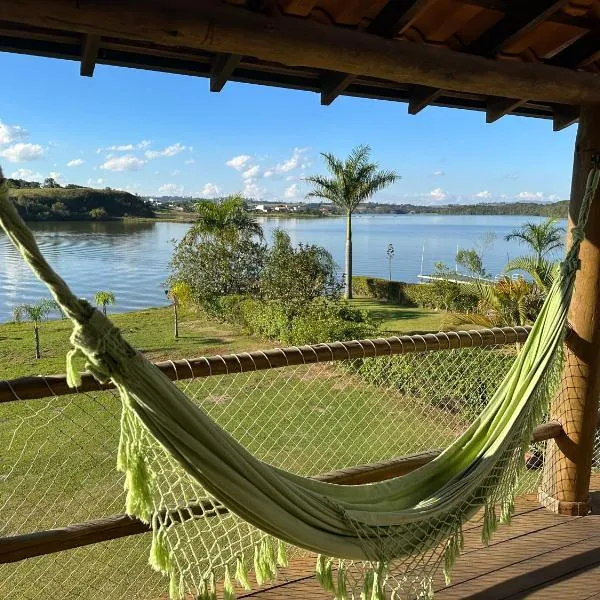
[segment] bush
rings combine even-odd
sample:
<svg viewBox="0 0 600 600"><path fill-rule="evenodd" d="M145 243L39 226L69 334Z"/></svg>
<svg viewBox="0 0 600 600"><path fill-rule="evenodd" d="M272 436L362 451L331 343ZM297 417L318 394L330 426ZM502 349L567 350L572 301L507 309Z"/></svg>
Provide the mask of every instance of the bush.
<svg viewBox="0 0 600 600"><path fill-rule="evenodd" d="M424 354L409 354L357 360L345 363L347 368L366 382L370 384L392 388L412 398L419 398L435 406L454 412L459 412L469 420L478 415L494 393L514 360L514 352L507 348L499 349L473 348L454 351L441 351ZM490 352L496 353L493 364L501 366L490 371Z"/></svg>
<svg viewBox="0 0 600 600"><path fill-rule="evenodd" d="M354 276L352 279L352 287L353 295L378 299L385 300L398 305L406 306L411 304L410 299L406 296L405 291L408 284L398 281L391 281L381 278L377 278L362 276Z"/></svg>
<svg viewBox="0 0 600 600"><path fill-rule="evenodd" d="M336 273L336 266L329 252L319 245L299 244L295 249L292 245L289 235L281 230L276 230L273 235L273 245L268 251L260 278L260 291L263 298L267 300L277 300L281 302L290 315L300 312L302 308L316 298L322 297L336 299L340 297L342 284Z"/></svg>
<svg viewBox="0 0 600 600"><path fill-rule="evenodd" d="M232 239L211 238L203 239L185 238L177 245L171 261L171 275L168 281L169 285L175 281L185 282L190 288L192 297L195 303L210 315L219 318L225 318L222 314L222 298L234 295L257 296L259 291L259 281L266 250L264 245L247 237Z"/></svg>

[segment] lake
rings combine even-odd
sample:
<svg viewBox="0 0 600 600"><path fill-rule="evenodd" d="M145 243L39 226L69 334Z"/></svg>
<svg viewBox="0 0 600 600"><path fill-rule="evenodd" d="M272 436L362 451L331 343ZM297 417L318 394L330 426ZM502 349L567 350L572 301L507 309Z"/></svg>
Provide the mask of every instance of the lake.
<svg viewBox="0 0 600 600"><path fill-rule="evenodd" d="M67 281L77 295L91 300L97 290L112 290L118 299L114 311L126 311L167 304L163 284L168 274L168 265L172 247L171 240L180 240L190 226L184 223L112 222L46 222L30 224L42 251L50 263ZM421 271L426 274L432 271L436 261L443 261L453 267L457 247L483 247L484 266L493 274L499 273L508 259L523 253L524 248L515 242L506 242L503 236L527 221L542 221L542 218L513 216L382 215L357 215L353 220L353 241L354 273L388 278L389 273L386 252L389 243L393 243L392 279L414 282ZM48 294L44 286L36 279L2 233L0 242L0 321L11 320L12 308L18 304L35 302ZM276 227L287 230L294 242L315 243L328 249L343 270L345 239L345 218L270 218L260 218L268 240ZM497 234L495 242L487 248L482 242L489 233Z"/></svg>

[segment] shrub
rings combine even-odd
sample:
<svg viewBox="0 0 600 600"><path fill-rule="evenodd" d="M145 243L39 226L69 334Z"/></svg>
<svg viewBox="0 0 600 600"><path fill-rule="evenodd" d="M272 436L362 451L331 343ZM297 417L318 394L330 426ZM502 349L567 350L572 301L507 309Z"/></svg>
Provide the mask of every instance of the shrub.
<svg viewBox="0 0 600 600"><path fill-rule="evenodd" d="M273 245L268 251L260 278L260 291L264 299L281 301L290 315L300 312L302 308L316 298L321 297L335 299L340 297L342 284L336 273L336 266L329 252L319 245L299 244L295 249L292 245L289 235L281 230L275 230L273 237Z"/></svg>
<svg viewBox="0 0 600 600"><path fill-rule="evenodd" d="M362 276L354 276L352 282L353 295L386 300L392 303L405 306L411 304L410 299L406 296L405 291L407 284L403 282L395 281L390 281L385 279Z"/></svg>
<svg viewBox="0 0 600 600"><path fill-rule="evenodd" d="M493 394L514 360L514 352L507 348L500 349L472 348L453 351L431 352L427 354L409 354L386 357L362 359L345 363L348 369L369 384L392 388L412 398L421 399L443 409L458 412L470 419L479 414ZM490 369L490 355L495 352L494 363L498 368Z"/></svg>
<svg viewBox="0 0 600 600"><path fill-rule="evenodd" d="M177 281L185 282L190 288L194 302L212 316L222 318L220 299L225 296L238 295L257 296L259 291L259 279L265 256L266 247L262 244L246 237L232 239L210 238L192 238L188 237L178 243L171 261L171 274L167 284Z"/></svg>

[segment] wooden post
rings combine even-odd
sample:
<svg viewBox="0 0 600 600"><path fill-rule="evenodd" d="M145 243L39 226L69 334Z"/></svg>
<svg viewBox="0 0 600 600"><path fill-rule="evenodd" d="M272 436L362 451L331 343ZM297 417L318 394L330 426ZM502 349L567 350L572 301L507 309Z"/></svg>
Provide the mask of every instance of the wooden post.
<svg viewBox="0 0 600 600"><path fill-rule="evenodd" d="M551 409L551 418L562 424L565 434L549 444L540 499L545 506L558 513L572 515L586 515L590 510L589 493L590 475L600 388L600 198L596 197L593 201L586 230L586 238L582 243L580 252L581 268L577 273L574 293L569 313L569 322L571 330L567 335L565 365L560 389ZM569 233L567 243L570 239L570 232L577 219L589 170L595 155L600 154L600 104L582 106L575 149L569 215Z"/></svg>

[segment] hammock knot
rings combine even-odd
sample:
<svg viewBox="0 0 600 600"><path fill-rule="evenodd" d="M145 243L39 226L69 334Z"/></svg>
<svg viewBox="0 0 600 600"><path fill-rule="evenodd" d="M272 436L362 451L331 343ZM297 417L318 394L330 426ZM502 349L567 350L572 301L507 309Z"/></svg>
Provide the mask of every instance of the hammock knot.
<svg viewBox="0 0 600 600"><path fill-rule="evenodd" d="M75 324L70 340L73 347L67 357L67 370L72 387L80 382L80 376L74 366L74 359L81 355L87 359L86 368L102 383L107 382L114 373L122 373L126 361L137 353L125 342L121 336L119 329L114 326L107 317L97 310L92 308L84 299L81 303L87 305L91 308L90 315L85 322Z"/></svg>

